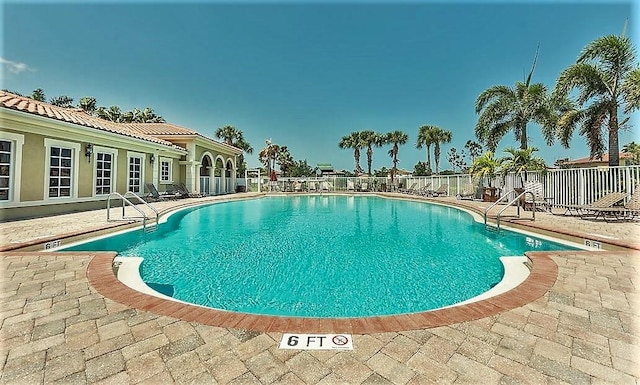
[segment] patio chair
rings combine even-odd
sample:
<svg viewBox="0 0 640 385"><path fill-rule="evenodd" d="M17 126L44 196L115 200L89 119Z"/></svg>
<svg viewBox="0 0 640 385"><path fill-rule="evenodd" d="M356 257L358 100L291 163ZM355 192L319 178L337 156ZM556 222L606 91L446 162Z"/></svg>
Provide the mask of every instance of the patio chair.
<svg viewBox="0 0 640 385"><path fill-rule="evenodd" d="M430 194L433 197L445 196L448 195L448 184L444 183L446 184L441 184L438 188L438 189L431 191Z"/></svg>
<svg viewBox="0 0 640 385"><path fill-rule="evenodd" d="M360 186L360 187L359 191L364 192L370 191L369 190L368 183L366 182L362 182Z"/></svg>
<svg viewBox="0 0 640 385"><path fill-rule="evenodd" d="M316 192L317 190L316 182L314 181L312 181L308 183L308 191L311 192Z"/></svg>
<svg viewBox="0 0 640 385"><path fill-rule="evenodd" d="M605 195L589 204L583 205L572 204L556 205L554 206L566 209L563 215L577 215L582 217L586 215L593 209L602 209L611 208L612 206L626 198L628 194L621 192L613 192L605 194Z"/></svg>
<svg viewBox="0 0 640 385"><path fill-rule="evenodd" d="M475 188L475 186L471 183L465 183L462 189L456 196L457 200L468 199L473 199L476 193Z"/></svg>
<svg viewBox="0 0 640 385"><path fill-rule="evenodd" d="M320 190L326 192L327 192L331 191L331 187L330 183L326 181L322 181L320 184Z"/></svg>
<svg viewBox="0 0 640 385"><path fill-rule="evenodd" d="M633 192L624 206L615 206L600 208L595 207L588 209L588 213L582 216L584 220L590 215L594 215L593 220L597 219L601 217L605 220L609 219L622 220L632 220L640 216L640 185L636 185Z"/></svg>

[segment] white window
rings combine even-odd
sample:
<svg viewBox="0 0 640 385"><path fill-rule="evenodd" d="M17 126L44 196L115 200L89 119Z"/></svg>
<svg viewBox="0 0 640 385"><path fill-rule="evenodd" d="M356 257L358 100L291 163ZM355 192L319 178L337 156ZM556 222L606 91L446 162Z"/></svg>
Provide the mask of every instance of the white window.
<svg viewBox="0 0 640 385"><path fill-rule="evenodd" d="M12 173L13 169L12 164L12 152L13 142L6 140L0 140L0 201L9 201L11 196L11 191Z"/></svg>
<svg viewBox="0 0 640 385"><path fill-rule="evenodd" d="M128 155L128 182L127 186L128 190L138 194L143 192L142 183L143 185L143 170L144 158L139 155Z"/></svg>
<svg viewBox="0 0 640 385"><path fill-rule="evenodd" d="M160 162L160 182L163 183L171 183L172 181L172 160L170 159L161 159Z"/></svg>
<svg viewBox="0 0 640 385"><path fill-rule="evenodd" d="M95 157L96 161L96 182L95 195L104 195L112 193L113 171L113 154L111 153L97 152Z"/></svg>
<svg viewBox="0 0 640 385"><path fill-rule="evenodd" d="M5 132L0 132L0 203L20 202L20 193L21 175L19 171L21 169L22 149L24 142L24 135L16 134Z"/></svg>
<svg viewBox="0 0 640 385"><path fill-rule="evenodd" d="M47 150L46 168L47 172L45 175L45 197L54 199L61 198L73 198L77 197L78 165L78 156L80 149L80 144L67 142L51 139L45 139L45 146Z"/></svg>
<svg viewBox="0 0 640 385"><path fill-rule="evenodd" d="M55 146L50 148L50 153L49 157L50 161L49 170L49 197L71 197L73 185L72 186L73 162L73 150L69 148Z"/></svg>
<svg viewBox="0 0 640 385"><path fill-rule="evenodd" d="M117 150L112 148L107 147L93 146L94 153L93 158L95 163L94 168L94 195L96 196L107 195L113 192L116 192L117 158Z"/></svg>

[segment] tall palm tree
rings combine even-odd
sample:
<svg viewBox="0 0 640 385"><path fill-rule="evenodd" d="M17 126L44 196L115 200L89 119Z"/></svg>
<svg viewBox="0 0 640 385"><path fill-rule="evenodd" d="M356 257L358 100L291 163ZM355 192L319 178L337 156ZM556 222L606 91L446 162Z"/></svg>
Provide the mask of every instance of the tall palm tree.
<svg viewBox="0 0 640 385"><path fill-rule="evenodd" d="M431 159L430 148L434 141L435 140L434 135L436 131L441 129L439 127L431 125L424 125L419 127L418 131L418 135L416 144L416 148L421 149L424 145L426 148L426 164L427 172L430 173L432 172L431 163Z"/></svg>
<svg viewBox="0 0 640 385"><path fill-rule="evenodd" d="M404 145L408 140L408 135L401 131L397 130L392 132L387 133L385 137L385 143L392 144L392 148L390 149L388 153L392 159L393 165L391 172L391 182L393 183L395 175L397 171L397 164L399 161L397 157L399 150L399 145Z"/></svg>
<svg viewBox="0 0 640 385"><path fill-rule="evenodd" d="M353 132L349 135L343 136L338 144L339 148L344 149L354 149L354 155L355 167L354 171L356 175L362 172L362 169L360 165L360 150L365 147L365 145L361 137L360 132Z"/></svg>
<svg viewBox="0 0 640 385"><path fill-rule="evenodd" d="M369 130L365 130L360 132L360 137L365 147L368 147L366 152L367 156L368 175L371 176L372 174L372 168L373 146L377 147L381 147L384 142L384 136L373 131Z"/></svg>
<svg viewBox="0 0 640 385"><path fill-rule="evenodd" d="M537 60L538 51L536 49L536 55L530 72L524 82L516 82L514 87L499 85L493 86L482 92L477 98L475 112L480 115L475 128L475 135L489 150L494 151L500 141L508 131L513 131L521 149L526 149L528 145L527 126L529 122L533 121L543 126L548 126L552 124L550 117L553 110L547 88L541 83L530 84Z"/></svg>
<svg viewBox="0 0 640 385"><path fill-rule="evenodd" d="M521 187L524 187L524 185L527 180L527 171L540 171L546 169L546 164L542 158L534 156L534 152L538 151L538 148L534 147L530 147L524 150L511 147L504 149L504 152L508 154L501 160L502 170L501 169L503 175L513 172L521 176Z"/></svg>
<svg viewBox="0 0 640 385"><path fill-rule="evenodd" d="M252 154L254 150L252 146L244 139L243 132L237 129L231 125L226 125L215 130L215 134L216 138L223 140L224 143L241 149L248 154ZM243 175L246 168L246 164L244 156L244 153L241 153L238 158L239 167L237 169L238 175Z"/></svg>
<svg viewBox="0 0 640 385"><path fill-rule="evenodd" d="M579 91L576 101L577 107L567 109L558 122L557 133L563 146L568 147L572 135L576 128L580 127L580 135L585 136L592 158L602 156L605 148L604 131L608 133L609 166L619 166L619 129L627 123L628 117L621 119L620 115L629 114L640 108L640 69L637 64L635 50L630 39L624 36L607 35L590 42L581 52L576 62L561 72L556 82L554 93L566 97L574 88Z"/></svg>
<svg viewBox="0 0 640 385"><path fill-rule="evenodd" d="M270 139L265 141L266 145L260 152L259 157L260 162L264 164L267 169L267 172L271 179L272 176L272 172L275 171L275 166L278 154L280 151L280 146L276 144L273 144Z"/></svg>
<svg viewBox="0 0 640 385"><path fill-rule="evenodd" d="M434 131L433 135L434 143L433 141L434 147L434 156L436 168L436 174L439 173L439 164L441 152L440 145L442 143L450 143L452 138L452 132L444 130L438 128L438 129Z"/></svg>

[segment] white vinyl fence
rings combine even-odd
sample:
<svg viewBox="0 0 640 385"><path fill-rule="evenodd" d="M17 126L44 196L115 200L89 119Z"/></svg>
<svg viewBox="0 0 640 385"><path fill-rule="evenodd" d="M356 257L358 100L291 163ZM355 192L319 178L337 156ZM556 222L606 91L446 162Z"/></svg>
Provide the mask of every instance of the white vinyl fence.
<svg viewBox="0 0 640 385"><path fill-rule="evenodd" d="M527 172L526 181L538 181L543 183L545 197L548 197L552 204L588 204L610 192L625 192L631 195L640 185L640 165L632 166L583 168L575 169L553 169L542 172ZM247 186L247 191L258 191L258 183L260 183L260 191L267 192L271 189L282 192L309 191L322 192L321 186L329 186L330 191L347 192L355 192L366 191L373 192L405 190L412 187L417 190L429 185L431 190L435 190L443 184L447 184L448 196L456 196L467 182L478 186L477 199L481 196L480 191L482 186L489 186L488 181L474 180L470 174L457 174L410 177L399 177L392 183L388 177L346 177L280 178L275 184L270 186L267 178L249 178L249 184L242 177L236 180L237 184ZM516 188L523 187L524 176L511 173L504 177L496 177L490 185L499 188L503 195ZM294 188L299 183L299 189Z"/></svg>

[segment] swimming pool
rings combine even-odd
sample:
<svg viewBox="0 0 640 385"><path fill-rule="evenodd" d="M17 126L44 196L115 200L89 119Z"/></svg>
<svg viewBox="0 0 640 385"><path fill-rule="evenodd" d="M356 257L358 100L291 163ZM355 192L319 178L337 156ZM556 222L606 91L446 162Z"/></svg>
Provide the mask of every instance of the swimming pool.
<svg viewBox="0 0 640 385"><path fill-rule="evenodd" d="M139 256L144 258L140 273L146 283L172 286L174 299L214 308L255 314L312 317L360 317L420 312L455 304L485 292L502 279L503 269L500 256L521 256L526 250L562 250L567 246L507 231L488 232L467 213L455 208L412 201L368 196L322 195L270 196L257 199L219 203L185 209L175 213L154 234L133 231L75 246L67 250L113 250L124 256Z"/></svg>

